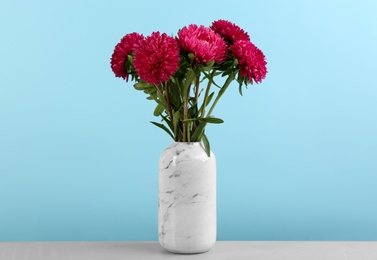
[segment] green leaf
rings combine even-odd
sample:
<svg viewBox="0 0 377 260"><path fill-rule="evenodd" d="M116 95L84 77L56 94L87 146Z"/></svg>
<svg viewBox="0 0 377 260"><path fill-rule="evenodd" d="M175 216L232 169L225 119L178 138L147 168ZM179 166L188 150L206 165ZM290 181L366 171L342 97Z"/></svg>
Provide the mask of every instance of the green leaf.
<svg viewBox="0 0 377 260"><path fill-rule="evenodd" d="M137 90L148 90L152 88L154 88L154 86L144 81L139 81L138 83L134 84L134 88Z"/></svg>
<svg viewBox="0 0 377 260"><path fill-rule="evenodd" d="M239 87L239 92L241 96L243 96L242 89L242 84L240 84Z"/></svg>
<svg viewBox="0 0 377 260"><path fill-rule="evenodd" d="M214 92L213 92L208 96L205 106L209 106L208 105L211 101L214 95Z"/></svg>
<svg viewBox="0 0 377 260"><path fill-rule="evenodd" d="M224 122L222 119L218 118L211 117L208 117L204 118L200 118L198 119L206 122L209 123L220 124Z"/></svg>
<svg viewBox="0 0 377 260"><path fill-rule="evenodd" d="M157 92L157 96L155 100L158 104L161 104L167 111L168 109L168 107L167 102L165 98L165 97L158 93Z"/></svg>
<svg viewBox="0 0 377 260"><path fill-rule="evenodd" d="M162 129L172 137L173 140L174 138L174 137L168 128L164 125L163 124L151 121L151 123Z"/></svg>
<svg viewBox="0 0 377 260"><path fill-rule="evenodd" d="M180 115L180 111L177 111L173 113L173 123L174 131L174 135L177 136L179 126L178 123L179 125Z"/></svg>
<svg viewBox="0 0 377 260"><path fill-rule="evenodd" d="M184 120L182 121L185 122L196 121L200 121L208 123L220 124L224 122L222 119L218 118L210 117L202 118L198 117L200 118L192 118Z"/></svg>
<svg viewBox="0 0 377 260"><path fill-rule="evenodd" d="M188 110L189 117L192 118L197 118L198 116L198 111L197 104L193 104Z"/></svg>
<svg viewBox="0 0 377 260"><path fill-rule="evenodd" d="M204 145L205 150L208 156L209 157L210 157L211 151L210 144L208 139L206 135L203 133L202 137L202 141Z"/></svg>
<svg viewBox="0 0 377 260"><path fill-rule="evenodd" d="M192 83L196 76L195 73L196 72L192 70L188 70L186 76L185 81L183 83L183 96L185 100L187 93L187 91L189 87Z"/></svg>
<svg viewBox="0 0 377 260"><path fill-rule="evenodd" d="M168 118L168 117L162 114L159 115L163 118L161 119L166 122L168 126L172 131L173 127L172 123Z"/></svg>
<svg viewBox="0 0 377 260"><path fill-rule="evenodd" d="M223 72L220 71L209 74L205 71L203 71L204 76L203 77L200 82L202 82L207 79L207 80L210 79L212 78L210 77L215 77L223 73Z"/></svg>
<svg viewBox="0 0 377 260"><path fill-rule="evenodd" d="M204 65L198 65L199 68L202 72L202 70L209 71L210 71L215 63L214 59L213 61L212 59L211 61L207 63Z"/></svg>
<svg viewBox="0 0 377 260"><path fill-rule="evenodd" d="M196 56L192 53L189 53L188 56L189 59L193 61L195 57Z"/></svg>
<svg viewBox="0 0 377 260"><path fill-rule="evenodd" d="M163 106L161 104L157 104L156 108L155 109L153 114L154 116L158 116L165 110Z"/></svg>
<svg viewBox="0 0 377 260"><path fill-rule="evenodd" d="M173 106L175 110L179 110L179 109L182 105L181 94L179 88L179 86L175 84L173 84L169 86L170 101L172 106Z"/></svg>
<svg viewBox="0 0 377 260"><path fill-rule="evenodd" d="M222 77L229 75L231 72L232 74L232 70L228 69L226 70L222 73Z"/></svg>
<svg viewBox="0 0 377 260"><path fill-rule="evenodd" d="M207 68L208 67L212 67L215 63L215 60L211 60L210 62L206 63Z"/></svg>
<svg viewBox="0 0 377 260"><path fill-rule="evenodd" d="M244 77L243 77L239 74L238 73L237 81L239 84L239 92L242 97L243 95L242 90L243 80L244 82Z"/></svg>
<svg viewBox="0 0 377 260"><path fill-rule="evenodd" d="M199 123L195 129L192 135L191 136L191 141L193 142L200 141L201 138L204 131L205 125L206 127L206 122L202 122L204 121L200 122Z"/></svg>

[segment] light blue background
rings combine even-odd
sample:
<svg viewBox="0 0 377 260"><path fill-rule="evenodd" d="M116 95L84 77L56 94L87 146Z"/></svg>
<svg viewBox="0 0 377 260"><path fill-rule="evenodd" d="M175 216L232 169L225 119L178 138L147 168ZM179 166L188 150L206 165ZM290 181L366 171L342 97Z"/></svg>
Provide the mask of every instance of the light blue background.
<svg viewBox="0 0 377 260"><path fill-rule="evenodd" d="M55 240L157 240L157 169L160 152L172 142L164 132L150 124L154 104L119 78L115 78L109 66L110 57L115 46L124 34L136 31L148 36L153 30L175 35L180 28L191 23L207 25L218 19L228 19L248 31L254 43L262 49L267 57L269 74L261 85L253 85L239 97L237 83L230 89L217 107L214 114L226 120L224 125L209 126L207 132L217 158L218 170L218 240L377 240L377 85L376 81L377 41L377 2L373 0L335 1L322 0L302 1L249 1L243 0L139 1L24 1L2 0L0 13L0 241Z"/></svg>

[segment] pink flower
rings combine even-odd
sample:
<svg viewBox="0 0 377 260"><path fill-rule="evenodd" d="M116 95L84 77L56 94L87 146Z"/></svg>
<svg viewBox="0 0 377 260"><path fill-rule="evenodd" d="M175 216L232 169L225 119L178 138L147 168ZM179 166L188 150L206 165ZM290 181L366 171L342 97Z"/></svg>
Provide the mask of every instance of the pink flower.
<svg viewBox="0 0 377 260"><path fill-rule="evenodd" d="M233 44L236 42L241 40L250 41L250 37L249 36L245 31L235 24L225 20L218 20L213 22L210 28L220 35L229 44Z"/></svg>
<svg viewBox="0 0 377 260"><path fill-rule="evenodd" d="M111 67L116 77L121 77L127 81L128 81L128 75L131 68L126 64L128 57L134 50L139 41L143 40L144 38L143 36L135 32L126 35L122 38L120 42L116 45L113 53L111 59Z"/></svg>
<svg viewBox="0 0 377 260"><path fill-rule="evenodd" d="M212 30L203 26L199 26L192 24L187 27L182 28L178 33L178 41L181 47L185 52L194 54L194 58L195 62L200 63L205 63L209 62L213 60L217 63L223 62L227 55L227 48L226 44L222 38Z"/></svg>
<svg viewBox="0 0 377 260"><path fill-rule="evenodd" d="M160 32L154 32L144 40L140 42L135 51L134 58L134 66L140 78L141 79L151 84L158 84L166 81L178 70L180 58L179 54L180 50L177 42L174 38L167 35L166 33L160 34Z"/></svg>
<svg viewBox="0 0 377 260"><path fill-rule="evenodd" d="M262 51L255 46L254 44L249 41L240 40L231 46L230 45L230 49L234 57L234 58L238 59L238 65L240 70L239 74L250 81L250 84L254 82L259 83L266 77L267 71L265 57Z"/></svg>

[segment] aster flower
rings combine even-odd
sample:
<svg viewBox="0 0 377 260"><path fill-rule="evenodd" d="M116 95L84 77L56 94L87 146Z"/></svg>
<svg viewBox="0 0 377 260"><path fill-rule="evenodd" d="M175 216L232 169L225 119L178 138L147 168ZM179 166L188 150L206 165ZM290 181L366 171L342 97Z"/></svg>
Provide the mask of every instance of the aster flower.
<svg viewBox="0 0 377 260"><path fill-rule="evenodd" d="M140 42L135 51L134 58L134 66L140 78L141 79L151 84L158 84L166 81L178 70L180 58L179 54L180 50L177 42L174 38L169 36L165 33L161 34L158 32L154 32L144 40Z"/></svg>
<svg viewBox="0 0 377 260"><path fill-rule="evenodd" d="M126 35L122 38L120 42L116 45L113 53L111 59L111 67L116 77L121 77L127 81L128 81L128 77L129 73L131 70L131 64L126 64L128 59L128 55L131 55L139 41L143 40L144 38L143 36L135 32Z"/></svg>
<svg viewBox="0 0 377 260"><path fill-rule="evenodd" d="M247 41L251 40L249 36L245 31L235 24L225 20L218 20L213 22L210 28L220 35L229 44L233 44L236 42L242 40Z"/></svg>
<svg viewBox="0 0 377 260"><path fill-rule="evenodd" d="M245 41L241 40L242 41L237 41L234 45L230 46L230 49L234 57L234 58L238 59L238 65L240 70L239 73L241 76L248 79L250 83L254 82L259 83L266 77L267 71L265 57L262 51L255 46L254 44L249 41Z"/></svg>
<svg viewBox="0 0 377 260"><path fill-rule="evenodd" d="M161 117L161 122L150 122L163 130L176 142L202 142L206 152L210 156L210 146L205 131L207 124L218 124L224 121L212 115L219 101L234 80L239 84L240 93L242 96L242 87L248 84L259 83L266 77L267 72L265 56L250 40L249 34L233 23L225 20L216 20L208 27L193 24L186 26L179 30L175 37L169 36L165 33L153 32L150 36L145 37L137 33L126 34L116 46L111 58L111 67L116 77L121 77L127 81L130 75L136 90L141 91L147 95L147 99L156 102L156 106L153 112L154 116ZM218 82L216 78L222 78Z"/></svg>
<svg viewBox="0 0 377 260"><path fill-rule="evenodd" d="M227 55L227 48L226 44L222 38L211 29L203 26L199 26L192 24L188 26L181 29L178 33L178 41L181 47L185 52L194 54L194 58L195 62L200 63L205 63L209 62L213 60L217 63L223 62Z"/></svg>

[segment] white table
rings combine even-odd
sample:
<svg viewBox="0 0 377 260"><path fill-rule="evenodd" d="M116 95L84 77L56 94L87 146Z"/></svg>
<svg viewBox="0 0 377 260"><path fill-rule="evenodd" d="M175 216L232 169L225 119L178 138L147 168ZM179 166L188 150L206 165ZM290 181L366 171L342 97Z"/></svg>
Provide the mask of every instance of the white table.
<svg viewBox="0 0 377 260"><path fill-rule="evenodd" d="M274 242L252 241L218 241L213 249L204 254L184 255L173 254L166 251L159 246L158 242L0 242L0 259L5 260L110 260L146 260L175 259L226 260L316 260L377 260L377 242L296 242L278 241Z"/></svg>

